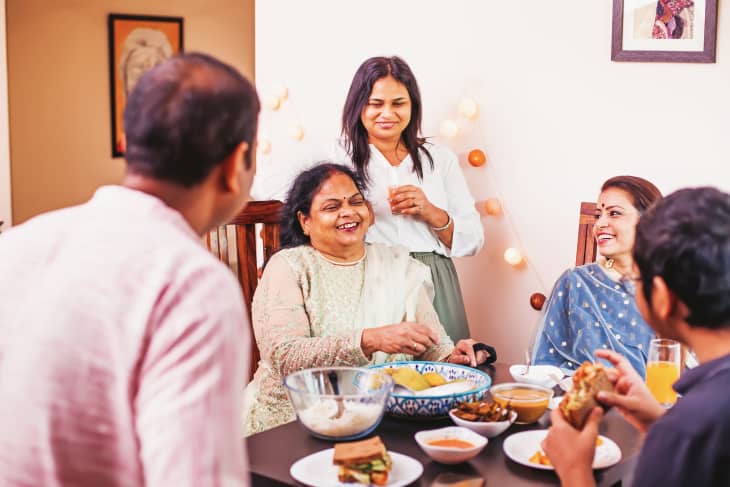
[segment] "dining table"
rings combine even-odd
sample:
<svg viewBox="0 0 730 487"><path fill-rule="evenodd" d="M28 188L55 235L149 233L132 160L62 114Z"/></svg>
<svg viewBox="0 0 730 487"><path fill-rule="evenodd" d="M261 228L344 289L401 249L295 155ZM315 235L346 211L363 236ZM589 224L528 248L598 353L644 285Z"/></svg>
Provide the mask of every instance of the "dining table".
<svg viewBox="0 0 730 487"><path fill-rule="evenodd" d="M370 436L379 435L389 451L401 453L417 460L423 465L423 475L410 485L428 487L455 485L517 486L560 485L558 477L552 470L542 470L518 464L507 457L503 450L503 441L512 434L523 431L542 429L550 427L549 410L536 423L524 425L514 424L502 434L489 440L485 448L474 458L467 462L453 465L440 464L430 459L415 441L414 434L420 431L454 425L449 418L431 419L407 419L385 416L380 424ZM252 486L271 486L300 485L290 474L290 467L298 460L311 454L334 447L332 442L319 439L309 434L297 420L245 438L248 455ZM600 434L614 441L621 448L622 458L618 463L610 467L594 471L597 486L609 487L624 484L631 478L640 447L641 435L615 410L609 410L601 421ZM493 384L513 381L507 364L498 363L479 367L491 377ZM322 485L329 485L331 481L323 480Z"/></svg>

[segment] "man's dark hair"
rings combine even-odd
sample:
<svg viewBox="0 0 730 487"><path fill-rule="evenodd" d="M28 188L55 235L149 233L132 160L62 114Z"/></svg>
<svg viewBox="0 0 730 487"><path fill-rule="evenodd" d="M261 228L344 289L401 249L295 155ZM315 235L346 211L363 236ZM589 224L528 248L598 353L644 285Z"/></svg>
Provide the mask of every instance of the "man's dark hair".
<svg viewBox="0 0 730 487"><path fill-rule="evenodd" d="M634 259L640 271L644 295L647 301L651 301L652 281L655 276L661 276L669 288L689 308L689 314L686 318L687 323L693 326L715 329L730 326L730 195L710 186L679 190L657 202L643 214L637 226L634 250Z"/></svg>
<svg viewBox="0 0 730 487"><path fill-rule="evenodd" d="M397 56L392 57L372 57L363 62L354 75L345 103L342 116L342 133L346 148L360 177L366 182L369 180L367 166L371 155L367 130L363 126L361 118L363 110L369 101L373 86L378 80L390 76L405 86L411 100L411 119L401 135L402 142L407 149L413 163L413 169L419 179L423 179L422 150L433 170L434 164L432 156L424 145L425 139L419 137L422 118L422 104L420 92L415 76L406 62Z"/></svg>
<svg viewBox="0 0 730 487"><path fill-rule="evenodd" d="M126 137L126 160L130 172L191 187L203 181L214 167L225 159L242 142L247 142L249 146L245 163L247 169L251 167L260 105L254 86L234 68L208 55L197 53L189 53L172 58L153 68L143 75L129 97L124 114L124 125Z"/></svg>
<svg viewBox="0 0 730 487"><path fill-rule="evenodd" d="M323 162L301 173L294 181L289 191L283 207L280 232L280 248L289 248L310 243L310 238L303 231L298 219L298 212L309 216L313 200L324 183L332 176L338 173L344 174L351 178L360 193L364 193L365 188L362 181L356 173L346 166L327 162Z"/></svg>

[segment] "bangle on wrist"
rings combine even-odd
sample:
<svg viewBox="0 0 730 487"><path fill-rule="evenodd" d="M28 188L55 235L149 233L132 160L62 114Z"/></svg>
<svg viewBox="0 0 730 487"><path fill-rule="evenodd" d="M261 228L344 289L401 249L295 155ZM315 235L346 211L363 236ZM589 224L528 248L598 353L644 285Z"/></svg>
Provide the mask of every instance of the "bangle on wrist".
<svg viewBox="0 0 730 487"><path fill-rule="evenodd" d="M444 226L438 227L431 227L431 230L438 232L443 231L449 228L453 222L451 215L447 213L448 220L446 224Z"/></svg>

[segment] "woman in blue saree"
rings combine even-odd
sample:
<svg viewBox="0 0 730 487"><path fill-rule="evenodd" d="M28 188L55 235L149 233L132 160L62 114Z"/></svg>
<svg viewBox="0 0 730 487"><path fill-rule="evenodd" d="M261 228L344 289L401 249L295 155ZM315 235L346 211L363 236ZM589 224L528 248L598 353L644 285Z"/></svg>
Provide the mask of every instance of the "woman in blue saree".
<svg viewBox="0 0 730 487"><path fill-rule="evenodd" d="M593 352L600 348L611 349L625 356L636 370L644 377L649 342L653 337L653 332L640 315L634 297L635 283L632 278L633 261L632 254L636 224L642 212L662 196L659 190L650 182L634 176L617 176L606 181L601 188L596 210L596 221L592 230L601 256L596 262L566 270L557 281L549 299L535 342L532 359L533 363L555 365L570 374L584 361L595 361Z"/></svg>

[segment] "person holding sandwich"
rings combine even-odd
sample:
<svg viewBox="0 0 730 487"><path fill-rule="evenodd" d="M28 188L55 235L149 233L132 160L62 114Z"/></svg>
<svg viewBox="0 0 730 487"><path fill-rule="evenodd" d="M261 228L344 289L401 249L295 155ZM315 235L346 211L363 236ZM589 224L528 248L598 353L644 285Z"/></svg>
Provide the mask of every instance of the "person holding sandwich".
<svg viewBox="0 0 730 487"><path fill-rule="evenodd" d="M609 371L616 392L597 392L597 400L605 406L614 406L634 426L646 436L635 471L634 485L643 487L702 486L730 485L730 413L730 294L730 194L708 187L680 190L660 201L642 216L637 227L634 255L637 286L636 300L643 315L658 334L675 339L694 350L700 363L699 367L686 371L673 387L682 396L673 408L666 410L654 399L639 375L624 357L610 350L597 351L596 356L610 361L616 368ZM591 467L602 409L595 406L582 430L575 429L557 409L551 414L552 424L543 446L564 486L595 486Z"/></svg>

